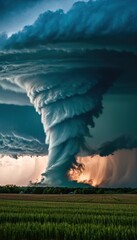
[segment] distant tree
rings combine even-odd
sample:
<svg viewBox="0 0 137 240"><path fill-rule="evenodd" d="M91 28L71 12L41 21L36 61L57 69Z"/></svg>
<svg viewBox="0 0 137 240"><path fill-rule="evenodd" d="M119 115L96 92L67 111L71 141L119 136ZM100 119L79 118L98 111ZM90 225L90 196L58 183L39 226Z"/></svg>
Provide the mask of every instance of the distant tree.
<svg viewBox="0 0 137 240"><path fill-rule="evenodd" d="M47 194L53 194L53 188L52 187L50 188L47 189Z"/></svg>
<svg viewBox="0 0 137 240"><path fill-rule="evenodd" d="M53 190L53 194L60 194L61 193L61 189L59 188L54 188Z"/></svg>
<svg viewBox="0 0 137 240"><path fill-rule="evenodd" d="M100 188L98 189L97 189L96 193L99 194L104 194L105 190L104 192L104 189Z"/></svg>

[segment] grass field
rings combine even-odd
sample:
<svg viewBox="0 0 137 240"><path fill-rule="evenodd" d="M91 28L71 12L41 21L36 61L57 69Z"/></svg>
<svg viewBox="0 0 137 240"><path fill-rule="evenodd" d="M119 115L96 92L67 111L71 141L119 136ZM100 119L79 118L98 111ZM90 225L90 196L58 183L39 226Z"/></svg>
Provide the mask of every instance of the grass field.
<svg viewBox="0 0 137 240"><path fill-rule="evenodd" d="M72 240L70 239L79 240L111 240L115 239L120 240L132 240L137 239L137 195L85 195L36 195L10 194L8 195L0 194L0 239L3 240L7 239L14 240L18 239L23 240L31 239L34 240Z"/></svg>

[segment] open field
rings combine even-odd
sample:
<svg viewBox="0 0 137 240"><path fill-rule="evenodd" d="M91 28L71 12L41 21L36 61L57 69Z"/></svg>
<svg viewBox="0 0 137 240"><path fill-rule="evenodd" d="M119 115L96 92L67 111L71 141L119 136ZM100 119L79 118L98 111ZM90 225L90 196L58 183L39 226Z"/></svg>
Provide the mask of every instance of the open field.
<svg viewBox="0 0 137 240"><path fill-rule="evenodd" d="M137 239L137 195L118 195L114 194L100 195L40 195L8 194L10 195L0 194L0 239L4 240L8 239L13 240L20 239L25 240L30 239L35 240L43 240L47 239L52 240L69 240L73 239L78 240L110 240L118 239L116 240L133 240Z"/></svg>
<svg viewBox="0 0 137 240"><path fill-rule="evenodd" d="M63 202L82 203L103 203L124 204L124 203L127 204L133 203L131 204L137 204L137 194L0 194L0 201L3 200L16 200L35 201L54 202Z"/></svg>

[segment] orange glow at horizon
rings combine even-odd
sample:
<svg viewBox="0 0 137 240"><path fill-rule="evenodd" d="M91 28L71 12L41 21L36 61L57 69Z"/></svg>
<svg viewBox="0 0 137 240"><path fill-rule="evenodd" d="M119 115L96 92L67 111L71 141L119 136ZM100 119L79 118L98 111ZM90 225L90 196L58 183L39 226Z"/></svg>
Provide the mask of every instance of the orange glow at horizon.
<svg viewBox="0 0 137 240"><path fill-rule="evenodd" d="M75 180L80 183L81 182L94 186L100 186L104 180L104 172L106 167L105 165L107 164L106 159L106 157L101 157L98 155L92 157L91 156L81 157L77 157L77 161L78 165L74 165L74 168L71 168L68 174L70 179L73 180Z"/></svg>
<svg viewBox="0 0 137 240"><path fill-rule="evenodd" d="M114 155L110 155L106 157L102 157L98 155L92 156L81 157L77 156L77 164L74 164L72 168L68 171L68 175L69 179L73 181L74 180L78 182L79 183L84 183L97 187L112 187L127 186L127 187L131 186L136 183L137 177L136 178L137 157L137 153L136 149L132 149L134 150L121 150L117 151Z"/></svg>
<svg viewBox="0 0 137 240"><path fill-rule="evenodd" d="M30 181L33 182L39 182L42 178L41 174L45 171L47 164L48 159L47 156L19 156L18 159L15 159L9 156L1 156L0 159L0 185L4 185L13 184L22 186L27 185L28 185Z"/></svg>

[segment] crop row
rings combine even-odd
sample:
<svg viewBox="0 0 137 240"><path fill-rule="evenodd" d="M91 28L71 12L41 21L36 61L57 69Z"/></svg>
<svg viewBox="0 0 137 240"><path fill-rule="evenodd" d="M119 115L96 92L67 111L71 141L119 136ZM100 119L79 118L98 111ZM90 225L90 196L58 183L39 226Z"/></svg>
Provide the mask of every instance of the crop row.
<svg viewBox="0 0 137 240"><path fill-rule="evenodd" d="M108 239L115 240L137 240L137 204L131 204L87 204L59 203L61 202L53 203L49 203L42 201L21 201L13 200L11 201L0 201L0 239L4 240L8 239L13 240L21 239L19 240L47 240L69 240L73 239L78 240L104 240Z"/></svg>

